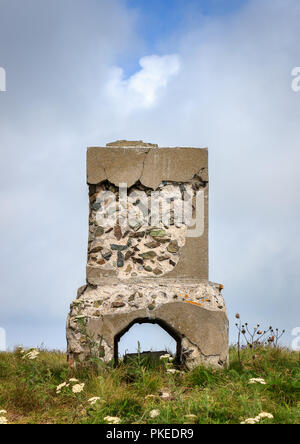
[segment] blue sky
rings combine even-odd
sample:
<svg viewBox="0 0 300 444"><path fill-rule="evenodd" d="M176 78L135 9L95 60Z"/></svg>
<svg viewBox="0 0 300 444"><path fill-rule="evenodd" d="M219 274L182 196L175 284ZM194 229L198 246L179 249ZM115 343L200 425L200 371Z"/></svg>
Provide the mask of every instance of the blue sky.
<svg viewBox="0 0 300 444"><path fill-rule="evenodd" d="M224 293L232 327L237 310L251 324L273 325L286 329L285 344L291 344L293 329L300 325L299 271L300 247L298 222L300 214L298 165L300 158L300 94L291 89L291 70L300 64L300 4L298 0L197 1L163 0L50 0L0 0L0 65L7 71L7 93L0 93L0 146L3 169L0 178L0 239L1 243L0 328L5 328L9 348L19 344L29 347L43 343L50 348L65 348L65 321L70 304L76 295L77 288L84 284L88 226L88 204L85 180L85 152L87 146L103 145L116 139L143 140L165 146L196 146L209 148L210 170L210 280L224 284ZM137 332L122 345L136 347ZM167 340L157 330L155 336L158 347ZM141 331L141 339L149 337L145 329ZM235 330L231 327L231 341L235 341Z"/></svg>
<svg viewBox="0 0 300 444"><path fill-rule="evenodd" d="M149 53L160 53L163 49L166 42L175 49L178 42L179 35L185 32L189 28L191 21L195 22L200 21L205 17L225 16L243 7L249 0L153 0L149 1L145 0L125 0L126 6L137 14L136 29L143 43L141 51L146 51ZM132 74L138 67L136 55L129 60L124 56L123 66L127 76Z"/></svg>

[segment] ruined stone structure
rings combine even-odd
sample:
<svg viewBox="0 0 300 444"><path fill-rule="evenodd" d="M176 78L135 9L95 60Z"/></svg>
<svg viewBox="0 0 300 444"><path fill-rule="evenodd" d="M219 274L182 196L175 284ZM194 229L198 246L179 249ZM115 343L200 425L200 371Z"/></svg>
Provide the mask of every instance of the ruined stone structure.
<svg viewBox="0 0 300 444"><path fill-rule="evenodd" d="M135 323L156 323L166 330L177 342L177 359L189 368L202 364L224 367L228 361L228 322L224 300L221 293L222 285L209 282L208 267L208 149L186 148L159 148L155 145L139 142L118 141L103 147L92 147L87 150L87 177L90 205L87 268L87 284L80 288L76 299L71 305L67 323L68 358L71 366L84 361L91 356L97 356L105 361L118 360L118 341Z"/></svg>

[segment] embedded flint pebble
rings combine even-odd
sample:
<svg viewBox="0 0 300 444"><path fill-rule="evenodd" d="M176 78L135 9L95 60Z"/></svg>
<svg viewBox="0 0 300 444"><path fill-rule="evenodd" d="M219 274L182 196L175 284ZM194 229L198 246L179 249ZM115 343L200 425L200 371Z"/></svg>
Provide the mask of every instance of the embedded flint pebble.
<svg viewBox="0 0 300 444"><path fill-rule="evenodd" d="M149 242L144 244L145 246L146 247L152 249L156 248L160 246L160 243L155 241L151 242Z"/></svg>
<svg viewBox="0 0 300 444"><path fill-rule="evenodd" d="M111 308L120 308L125 306L125 303L123 302L113 302L111 306L113 307Z"/></svg>
<svg viewBox="0 0 300 444"><path fill-rule="evenodd" d="M169 261L170 265L172 265L174 268L176 265L176 263L170 259Z"/></svg>
<svg viewBox="0 0 300 444"><path fill-rule="evenodd" d="M120 226L119 225L115 225L114 230L114 234L117 240L120 240L122 237L122 231Z"/></svg>
<svg viewBox="0 0 300 444"><path fill-rule="evenodd" d="M105 263L105 259L99 259L98 261L97 259L97 263L100 265L104 265Z"/></svg>
<svg viewBox="0 0 300 444"><path fill-rule="evenodd" d="M98 211L101 207L101 203L100 203L96 201L91 205L91 208L96 211Z"/></svg>
<svg viewBox="0 0 300 444"><path fill-rule="evenodd" d="M145 260L152 259L158 255L153 251L149 251L144 253L139 254L139 256L143 258Z"/></svg>
<svg viewBox="0 0 300 444"><path fill-rule="evenodd" d="M132 251L127 251L125 254L125 261L126 261L135 253Z"/></svg>
<svg viewBox="0 0 300 444"><path fill-rule="evenodd" d="M95 232L95 237L99 237L103 235L104 233L104 228L100 226L98 226Z"/></svg>
<svg viewBox="0 0 300 444"><path fill-rule="evenodd" d="M120 268L124 266L124 255L120 252L122 251L118 251L117 260L117 267Z"/></svg>
<svg viewBox="0 0 300 444"><path fill-rule="evenodd" d="M164 237L166 235L166 231L164 230L154 230L150 232L150 236L155 237L153 238L158 237Z"/></svg>
<svg viewBox="0 0 300 444"><path fill-rule="evenodd" d="M90 253L95 253L101 251L103 249L103 245L100 243L96 241L95 241L91 244Z"/></svg>
<svg viewBox="0 0 300 444"><path fill-rule="evenodd" d="M103 249L101 252L102 257L106 260L108 261L111 257L112 256L112 252L111 251L107 249Z"/></svg>
<svg viewBox="0 0 300 444"><path fill-rule="evenodd" d="M140 264L144 264L144 263L143 259L134 257L133 256L132 261L135 263Z"/></svg>
<svg viewBox="0 0 300 444"><path fill-rule="evenodd" d="M135 238L143 238L145 235L145 231L140 231L142 232L130 233L129 235L130 237Z"/></svg>
<svg viewBox="0 0 300 444"><path fill-rule="evenodd" d="M179 250L179 246L177 240L174 240L170 242L167 248L167 250L171 253L177 253Z"/></svg>
<svg viewBox="0 0 300 444"><path fill-rule="evenodd" d="M161 262L165 261L171 258L169 257L171 256L166 255L164 256L158 256L157 260Z"/></svg>
<svg viewBox="0 0 300 444"><path fill-rule="evenodd" d="M110 245L112 250L117 251L123 251L127 249L128 247L126 244L125 246L123 245L112 244Z"/></svg>
<svg viewBox="0 0 300 444"><path fill-rule="evenodd" d="M170 242L170 238L155 238L156 241L160 243L166 243Z"/></svg>

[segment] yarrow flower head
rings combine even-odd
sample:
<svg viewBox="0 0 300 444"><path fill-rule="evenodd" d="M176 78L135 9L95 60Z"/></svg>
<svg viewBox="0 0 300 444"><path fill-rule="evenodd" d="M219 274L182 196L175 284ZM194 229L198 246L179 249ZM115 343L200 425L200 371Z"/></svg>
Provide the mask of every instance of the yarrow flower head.
<svg viewBox="0 0 300 444"><path fill-rule="evenodd" d="M259 384L266 385L266 381L262 378L251 378L248 383L250 384L254 384L258 383Z"/></svg>
<svg viewBox="0 0 300 444"><path fill-rule="evenodd" d="M262 419L272 419L274 418L272 414L265 412L261 412L259 415L254 418L249 418L242 422L240 423L243 424L255 424L259 423Z"/></svg>
<svg viewBox="0 0 300 444"><path fill-rule="evenodd" d="M172 356L169 354L165 354L160 356L160 360L164 360L167 359L167 360Z"/></svg>
<svg viewBox="0 0 300 444"><path fill-rule="evenodd" d="M101 398L99 397L93 397L88 400L88 401L91 406L95 405Z"/></svg>
<svg viewBox="0 0 300 444"><path fill-rule="evenodd" d="M115 417L107 416L104 418L104 422L105 421L109 424L118 424L122 421L121 420L119 417Z"/></svg>
<svg viewBox="0 0 300 444"><path fill-rule="evenodd" d="M0 416L0 424L8 424L8 423L7 419L3 416Z"/></svg>
<svg viewBox="0 0 300 444"><path fill-rule="evenodd" d="M261 412L257 417L257 418L264 419L274 419L274 416L270 413L265 412Z"/></svg>
<svg viewBox="0 0 300 444"><path fill-rule="evenodd" d="M184 373L179 371L179 370L172 368L168 369L167 368L167 373L173 374Z"/></svg>
<svg viewBox="0 0 300 444"><path fill-rule="evenodd" d="M21 359L23 359L27 358L31 360L35 360L38 356L41 353L38 350L34 349L30 350L27 354L26 351L22 349L20 352L23 354L23 358Z"/></svg>
<svg viewBox="0 0 300 444"><path fill-rule="evenodd" d="M249 418L244 421L240 423L242 424L256 424L260 421L256 419L258 418Z"/></svg>
<svg viewBox="0 0 300 444"><path fill-rule="evenodd" d="M163 392L160 394L160 398L163 400L169 400L171 397L172 399L172 397L171 393L167 392Z"/></svg>
<svg viewBox="0 0 300 444"><path fill-rule="evenodd" d="M81 393L83 391L85 384L86 383L81 383L83 384L75 384L72 388L72 392L76 394L79 393Z"/></svg>
<svg viewBox="0 0 300 444"><path fill-rule="evenodd" d="M56 387L56 393L61 393L62 388L67 387L70 385L65 382L63 383L62 383Z"/></svg>
<svg viewBox="0 0 300 444"><path fill-rule="evenodd" d="M151 410L149 414L150 417L154 419L155 418L159 416L160 414L160 410L156 409L152 410Z"/></svg>

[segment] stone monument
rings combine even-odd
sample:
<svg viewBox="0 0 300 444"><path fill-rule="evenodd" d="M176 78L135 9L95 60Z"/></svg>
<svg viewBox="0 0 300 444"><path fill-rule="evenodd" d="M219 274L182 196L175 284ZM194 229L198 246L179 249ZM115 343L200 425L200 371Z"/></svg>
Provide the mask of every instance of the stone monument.
<svg viewBox="0 0 300 444"><path fill-rule="evenodd" d="M163 148L140 141L118 141L103 147L92 147L87 150L87 177L90 204L88 250L86 274L87 284L80 288L76 299L71 305L67 323L68 360L70 366L85 362L92 356L96 356L106 362L118 362L118 344L121 337L136 323L156 323L168 332L177 342L176 359L191 369L200 364L224 367L228 362L228 320L221 285L209 281L208 264L208 203L209 198L208 159L208 150L196 148Z"/></svg>

